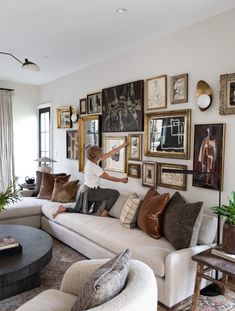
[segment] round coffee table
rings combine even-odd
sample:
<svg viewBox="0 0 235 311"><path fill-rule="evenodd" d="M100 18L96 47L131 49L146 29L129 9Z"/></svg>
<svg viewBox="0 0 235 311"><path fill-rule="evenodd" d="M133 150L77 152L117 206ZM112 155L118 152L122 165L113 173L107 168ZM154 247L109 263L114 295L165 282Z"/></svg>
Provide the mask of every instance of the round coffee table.
<svg viewBox="0 0 235 311"><path fill-rule="evenodd" d="M22 246L22 253L19 253L7 255L0 255L0 300L1 300L32 288L40 286L40 270L52 259L52 238L44 231L31 227L19 225L4 225L0 224L0 237L7 236L13 236Z"/></svg>

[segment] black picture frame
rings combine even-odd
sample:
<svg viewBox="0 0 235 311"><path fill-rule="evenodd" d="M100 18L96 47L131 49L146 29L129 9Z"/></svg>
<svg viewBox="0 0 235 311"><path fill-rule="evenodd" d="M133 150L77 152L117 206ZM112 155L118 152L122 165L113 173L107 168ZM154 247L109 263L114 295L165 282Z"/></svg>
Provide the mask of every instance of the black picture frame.
<svg viewBox="0 0 235 311"><path fill-rule="evenodd" d="M95 93L94 93L87 95L87 113L90 114L101 114L102 112L102 107L101 92L97 92Z"/></svg>
<svg viewBox="0 0 235 311"><path fill-rule="evenodd" d="M70 130L66 131L66 158L69 159L74 160L78 160L79 158L78 138L78 131L76 130Z"/></svg>

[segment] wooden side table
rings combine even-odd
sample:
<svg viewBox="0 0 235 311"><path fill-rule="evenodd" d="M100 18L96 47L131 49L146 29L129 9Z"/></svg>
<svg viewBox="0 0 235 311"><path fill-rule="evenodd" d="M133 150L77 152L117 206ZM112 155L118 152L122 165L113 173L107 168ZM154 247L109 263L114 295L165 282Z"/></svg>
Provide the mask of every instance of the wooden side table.
<svg viewBox="0 0 235 311"><path fill-rule="evenodd" d="M235 287L231 285L227 282L229 276L233 278L235 277L235 263L233 262L211 254L211 249L209 249L193 256L192 255L192 260L197 261L197 271L196 275L194 292L193 296L192 305L192 311L198 311L198 303L200 292L201 279L203 278L208 280L216 284L221 287L221 293L224 294L227 287L229 289L235 290ZM222 280L217 280L205 274L207 272L213 269L222 272Z"/></svg>

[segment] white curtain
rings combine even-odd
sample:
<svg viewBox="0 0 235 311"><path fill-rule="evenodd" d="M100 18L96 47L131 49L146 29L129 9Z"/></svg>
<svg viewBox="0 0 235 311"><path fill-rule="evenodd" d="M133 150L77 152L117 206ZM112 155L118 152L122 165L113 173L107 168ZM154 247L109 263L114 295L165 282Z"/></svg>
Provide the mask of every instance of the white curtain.
<svg viewBox="0 0 235 311"><path fill-rule="evenodd" d="M13 121L12 104L11 91L4 90L0 90L0 192L5 190L10 184L13 178L14 174L14 152L13 147L14 149L13 138Z"/></svg>

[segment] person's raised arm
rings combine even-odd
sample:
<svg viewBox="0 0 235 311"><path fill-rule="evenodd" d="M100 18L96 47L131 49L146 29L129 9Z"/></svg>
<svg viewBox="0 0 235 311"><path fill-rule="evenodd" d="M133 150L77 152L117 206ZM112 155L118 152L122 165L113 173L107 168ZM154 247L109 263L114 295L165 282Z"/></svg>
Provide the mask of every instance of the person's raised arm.
<svg viewBox="0 0 235 311"><path fill-rule="evenodd" d="M98 177L111 181L115 182L119 182L126 183L128 182L128 177L123 178L113 177L115 176L110 176L108 173L104 172Z"/></svg>
<svg viewBox="0 0 235 311"><path fill-rule="evenodd" d="M124 143L115 148L108 152L102 155L101 160L104 160L112 156L120 150L125 147L129 144L128 142L124 142Z"/></svg>

